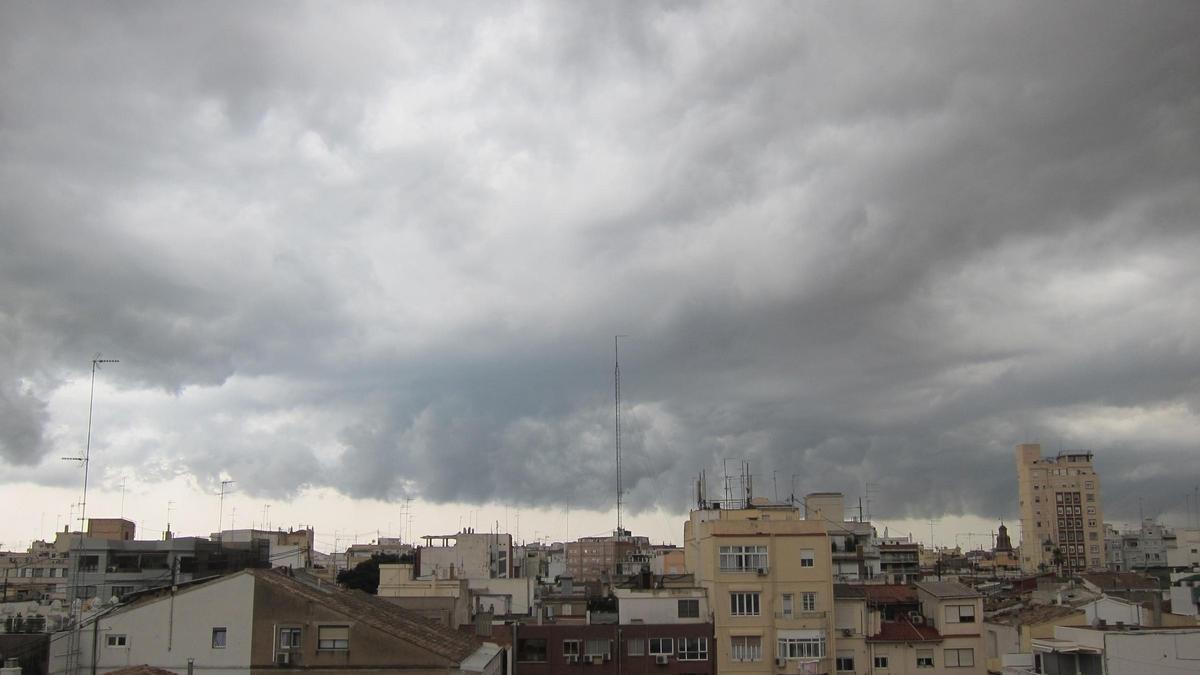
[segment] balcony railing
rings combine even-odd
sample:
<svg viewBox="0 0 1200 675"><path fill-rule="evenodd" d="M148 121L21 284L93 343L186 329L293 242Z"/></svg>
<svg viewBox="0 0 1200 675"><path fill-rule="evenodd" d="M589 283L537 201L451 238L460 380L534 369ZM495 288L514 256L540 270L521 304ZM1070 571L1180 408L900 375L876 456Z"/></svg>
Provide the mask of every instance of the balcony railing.
<svg viewBox="0 0 1200 675"><path fill-rule="evenodd" d="M790 612L778 611L775 614L775 618L784 619L824 619L827 615L827 611L794 611Z"/></svg>

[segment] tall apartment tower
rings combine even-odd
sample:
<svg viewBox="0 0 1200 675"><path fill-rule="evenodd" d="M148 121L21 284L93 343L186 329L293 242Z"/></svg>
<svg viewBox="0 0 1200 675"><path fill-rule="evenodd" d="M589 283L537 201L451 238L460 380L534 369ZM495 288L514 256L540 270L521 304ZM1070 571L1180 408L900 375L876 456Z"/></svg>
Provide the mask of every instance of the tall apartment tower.
<svg viewBox="0 0 1200 675"><path fill-rule="evenodd" d="M1104 569L1106 561L1102 504L1100 494L1100 480L1093 467L1093 453L1084 451L1067 451L1052 457L1043 457L1040 444L1021 444L1016 447L1016 455L1021 523L1021 567L1026 572L1060 569L1064 573Z"/></svg>

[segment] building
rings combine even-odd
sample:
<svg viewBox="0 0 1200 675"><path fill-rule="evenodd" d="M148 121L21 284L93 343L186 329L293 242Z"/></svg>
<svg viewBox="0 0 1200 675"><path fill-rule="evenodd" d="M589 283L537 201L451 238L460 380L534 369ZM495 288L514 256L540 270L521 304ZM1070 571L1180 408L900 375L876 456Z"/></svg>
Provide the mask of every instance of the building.
<svg viewBox="0 0 1200 675"><path fill-rule="evenodd" d="M834 655L834 673L936 673L982 675L986 672L977 620L982 617L982 597L967 587L952 582L933 582L929 585L915 587L836 584L834 588L836 644Z"/></svg>
<svg viewBox="0 0 1200 675"><path fill-rule="evenodd" d="M1200 619L1200 573L1186 573L1175 576L1171 582L1170 593L1171 609L1173 613Z"/></svg>
<svg viewBox="0 0 1200 675"><path fill-rule="evenodd" d="M912 540L911 534L903 538L897 537L885 537L879 540L878 546L880 558L880 575L885 583L895 583L904 584L916 581L921 578L920 544Z"/></svg>
<svg viewBox="0 0 1200 675"><path fill-rule="evenodd" d="M557 673L686 673L705 674L717 672L711 615L704 589L694 586L688 576L664 578L647 573L632 576L635 585L612 590L618 606L615 619L606 613L586 612L544 619L538 623L522 622L516 627L514 673L538 675Z"/></svg>
<svg viewBox="0 0 1200 675"><path fill-rule="evenodd" d="M805 519L824 521L828 530L832 554L833 574L835 582L857 582L878 579L881 572L881 551L876 538L874 529L869 522L844 519L844 494L835 492L809 493L804 499Z"/></svg>
<svg viewBox="0 0 1200 675"><path fill-rule="evenodd" d="M0 604L12 601L38 601L65 600L67 596L68 559L65 553L59 553L52 548L32 546L25 552L0 552Z"/></svg>
<svg viewBox="0 0 1200 675"><path fill-rule="evenodd" d="M245 544L251 541L260 540L266 542L269 548L269 559L272 567L289 567L295 569L308 569L313 567L314 562L313 557L315 538L315 531L311 528L289 528L286 532L282 529L272 530L248 529L226 530L210 535L210 539L228 544L236 543Z"/></svg>
<svg viewBox="0 0 1200 675"><path fill-rule="evenodd" d="M633 536L627 531L621 531L609 536L585 537L565 544L566 564L566 573L577 582L597 581L619 577L640 572L643 564L649 566L653 554L648 538L643 536Z"/></svg>
<svg viewBox="0 0 1200 675"><path fill-rule="evenodd" d="M1150 675L1200 672L1200 627L1137 629L1112 627L1075 627L1061 626L1055 628L1053 638L1034 639L1033 644L1033 662L1025 667L1007 667L1004 672L1013 674L1038 673L1049 675L1074 675L1078 673L1103 673L1107 675Z"/></svg>
<svg viewBox="0 0 1200 675"><path fill-rule="evenodd" d="M1194 570L1200 570L1200 529L1186 528L1177 528L1167 540L1167 566L1173 572L1186 572Z"/></svg>
<svg viewBox="0 0 1200 675"><path fill-rule="evenodd" d="M514 578L512 535L504 533L475 533L471 528L455 534L424 536L425 545L416 549L417 568L421 577L436 576L441 578L492 579ZM440 540L440 546L433 543Z"/></svg>
<svg viewBox="0 0 1200 675"><path fill-rule="evenodd" d="M1055 570L1065 573L1105 569L1106 562L1100 480L1094 469L1092 452L1068 451L1051 458L1043 456L1040 444L1020 444L1016 449L1019 505L1021 517L1021 568L1027 572Z"/></svg>
<svg viewBox="0 0 1200 675"><path fill-rule="evenodd" d="M984 645L986 665L989 672L1000 672L1005 662L1033 662L1033 639L1054 638L1054 629L1058 626L1087 626L1089 622L1084 610L1064 605L1037 605L1029 606L1019 605L994 615L984 621Z"/></svg>
<svg viewBox="0 0 1200 675"><path fill-rule="evenodd" d="M369 544L354 544L348 547L344 555L339 559L338 553L334 553L334 566L337 570L352 569L359 564L369 560L375 556L390 555L402 558L413 555L415 549L412 545L404 543L398 538L382 537Z"/></svg>
<svg viewBox="0 0 1200 675"><path fill-rule="evenodd" d="M111 539L75 536L68 555L68 597L74 599L108 601L145 590L252 567L269 567L269 546L264 542L257 540L242 543L223 543L195 537L185 537L162 540Z"/></svg>
<svg viewBox="0 0 1200 675"><path fill-rule="evenodd" d="M1168 542L1176 539L1168 530L1151 519L1144 519L1139 529L1121 532L1108 523L1104 523L1104 534L1107 570L1115 572L1129 572L1154 568L1166 568L1168 564Z"/></svg>
<svg viewBox="0 0 1200 675"><path fill-rule="evenodd" d="M720 673L833 672L835 643L833 633L833 565L827 521L810 507L811 519L801 518L797 506L773 503L761 498L721 501L705 501L702 488L699 507L691 512L684 531L686 563L698 586L704 588L713 609L716 667Z"/></svg>
<svg viewBox="0 0 1200 675"><path fill-rule="evenodd" d="M397 606L364 593L306 584L278 570L253 569L146 594L103 612L81 630L55 634L51 648L51 675L106 673L141 663L179 673L200 671L214 675L228 675L272 671L285 667L328 673L395 672L418 673L501 672L502 660L498 646L482 643L458 631L439 627ZM79 647L69 648L71 634Z"/></svg>

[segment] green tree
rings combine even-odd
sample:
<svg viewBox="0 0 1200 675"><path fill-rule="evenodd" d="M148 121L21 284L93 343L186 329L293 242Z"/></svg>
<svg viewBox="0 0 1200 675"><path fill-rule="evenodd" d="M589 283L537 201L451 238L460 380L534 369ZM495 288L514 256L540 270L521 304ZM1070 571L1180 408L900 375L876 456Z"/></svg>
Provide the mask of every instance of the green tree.
<svg viewBox="0 0 1200 675"><path fill-rule="evenodd" d="M345 588L361 590L371 594L377 593L380 578L379 565L414 561L411 556L402 557L394 554L373 554L371 558L358 564L352 569L344 570L338 573L337 582Z"/></svg>

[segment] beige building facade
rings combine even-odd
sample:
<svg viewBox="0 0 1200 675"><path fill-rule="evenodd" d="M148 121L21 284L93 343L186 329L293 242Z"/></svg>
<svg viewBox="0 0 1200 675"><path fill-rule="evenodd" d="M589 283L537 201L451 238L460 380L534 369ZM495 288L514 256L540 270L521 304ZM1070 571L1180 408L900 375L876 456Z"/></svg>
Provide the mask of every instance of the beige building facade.
<svg viewBox="0 0 1200 675"><path fill-rule="evenodd" d="M717 673L835 673L833 621L834 608L830 538L823 520L804 520L795 506L770 503L762 499L752 499L742 508L702 508L692 511L685 525L685 554L688 571L694 575L697 586L705 588L713 616Z"/></svg>
<svg viewBox="0 0 1200 675"><path fill-rule="evenodd" d="M1016 447L1016 458L1021 526L1021 567L1027 572L1058 569L1065 573L1104 569L1106 557L1100 479L1094 469L1092 453L1084 451L1063 452L1054 457L1043 457L1040 444L1021 444Z"/></svg>

